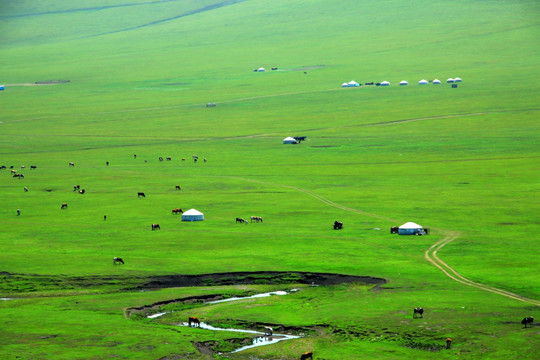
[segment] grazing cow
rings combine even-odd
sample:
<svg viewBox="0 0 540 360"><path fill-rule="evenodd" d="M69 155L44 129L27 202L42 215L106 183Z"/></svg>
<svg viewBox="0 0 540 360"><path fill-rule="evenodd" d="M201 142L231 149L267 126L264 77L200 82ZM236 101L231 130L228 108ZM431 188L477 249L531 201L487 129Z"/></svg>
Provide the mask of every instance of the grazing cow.
<svg viewBox="0 0 540 360"><path fill-rule="evenodd" d="M450 349L451 347L452 339L450 338L446 338L446 349Z"/></svg>
<svg viewBox="0 0 540 360"><path fill-rule="evenodd" d="M192 324L196 326L196 327L200 327L200 320L196 317L190 316L188 319L188 323L189 327L192 327Z"/></svg>
<svg viewBox="0 0 540 360"><path fill-rule="evenodd" d="M145 197L145 193L143 192L138 192L138 197L140 198L141 197Z"/></svg>
<svg viewBox="0 0 540 360"><path fill-rule="evenodd" d="M374 85L374 82L367 82L364 84L369 86L370 85Z"/></svg>
<svg viewBox="0 0 540 360"><path fill-rule="evenodd" d="M171 161L173 159L170 157L166 157L167 162L168 161Z"/></svg>
<svg viewBox="0 0 540 360"><path fill-rule="evenodd" d="M304 75L308 74L306 73L308 72L304 72Z"/></svg>
<svg viewBox="0 0 540 360"><path fill-rule="evenodd" d="M185 161L187 159L183 158L182 157L181 161Z"/></svg>
<svg viewBox="0 0 540 360"><path fill-rule="evenodd" d="M24 192L28 192L28 189L25 185L24 190Z"/></svg>
<svg viewBox="0 0 540 360"><path fill-rule="evenodd" d="M250 219L251 223L252 222L254 221L258 223L259 222L263 222L263 221L262 217L258 216L251 216Z"/></svg>
<svg viewBox="0 0 540 360"><path fill-rule="evenodd" d="M181 187L178 185L176 185L175 188L177 190L181 190Z"/></svg>
<svg viewBox="0 0 540 360"><path fill-rule="evenodd" d="M0 171L1 169L5 169L8 168L4 165L1 165L3 166L0 166Z"/></svg>
<svg viewBox="0 0 540 360"><path fill-rule="evenodd" d="M67 203L63 203L61 206L61 209L67 209L68 205Z"/></svg>
<svg viewBox="0 0 540 360"><path fill-rule="evenodd" d="M123 259L118 257L114 257L113 260L113 265L120 264L120 263L123 264L124 264L124 263Z"/></svg>
<svg viewBox="0 0 540 360"><path fill-rule="evenodd" d="M242 218L236 218L236 223L246 223L246 220Z"/></svg>
<svg viewBox="0 0 540 360"><path fill-rule="evenodd" d="M306 352L301 355L300 360L312 359L313 360L313 352L309 351L311 352Z"/></svg>
<svg viewBox="0 0 540 360"><path fill-rule="evenodd" d="M423 318L423 313L424 311L422 307L416 307L418 308L414 308L413 313L413 318L417 318L419 314L420 319L421 318Z"/></svg>
<svg viewBox="0 0 540 360"><path fill-rule="evenodd" d="M270 69L272 70L278 70L278 68L277 67L273 67L273 68Z"/></svg>
<svg viewBox="0 0 540 360"><path fill-rule="evenodd" d="M302 141L306 140L307 137L305 136L297 136L293 138L299 143Z"/></svg>
<svg viewBox="0 0 540 360"><path fill-rule="evenodd" d="M183 212L184 211L180 208L174 208L176 209L172 209L172 214L174 215L179 213L182 214Z"/></svg>
<svg viewBox="0 0 540 360"><path fill-rule="evenodd" d="M18 208L17 210L16 213L17 211L17 216L20 216L21 212L20 208L19 210Z"/></svg>
<svg viewBox="0 0 540 360"><path fill-rule="evenodd" d="M192 159L198 159L198 156L196 155L191 156L194 158Z"/></svg>
<svg viewBox="0 0 540 360"><path fill-rule="evenodd" d="M13 177L16 178L14 177L20 178L18 179L24 178L24 174L14 174Z"/></svg>
<svg viewBox="0 0 540 360"><path fill-rule="evenodd" d="M134 159L136 159L137 155L135 153L134 155Z"/></svg>
<svg viewBox="0 0 540 360"><path fill-rule="evenodd" d="M273 334L273 328L268 326L264 326L264 332L266 336L272 336Z"/></svg>
<svg viewBox="0 0 540 360"><path fill-rule="evenodd" d="M80 190L80 185L74 185L73 190L73 192Z"/></svg>
<svg viewBox="0 0 540 360"><path fill-rule="evenodd" d="M205 157L203 160L206 164L207 160Z"/></svg>
<svg viewBox="0 0 540 360"><path fill-rule="evenodd" d="M153 224L152 223L151 228L152 231L156 230L160 230L160 225L158 224Z"/></svg>
<svg viewBox="0 0 540 360"><path fill-rule="evenodd" d="M84 194L85 193L85 189L82 189L77 192L80 194Z"/></svg>
<svg viewBox="0 0 540 360"><path fill-rule="evenodd" d="M334 230L339 230L343 228L343 223L339 221L335 221L333 227Z"/></svg>
<svg viewBox="0 0 540 360"><path fill-rule="evenodd" d="M109 165L109 161L106 161L106 166L108 166Z"/></svg>
<svg viewBox="0 0 540 360"><path fill-rule="evenodd" d="M374 85L378 86L381 86L381 83L379 82Z"/></svg>
<svg viewBox="0 0 540 360"><path fill-rule="evenodd" d="M38 167L33 165L29 167L31 168L29 169L35 169Z"/></svg>
<svg viewBox="0 0 540 360"><path fill-rule="evenodd" d="M70 167L74 167L74 163L72 162L70 162L69 165Z"/></svg>
<svg viewBox="0 0 540 360"><path fill-rule="evenodd" d="M17 170L12 169L11 172L11 174L16 174L17 172Z"/></svg>
<svg viewBox="0 0 540 360"><path fill-rule="evenodd" d="M104 222L107 218L107 215L104 215Z"/></svg>
<svg viewBox="0 0 540 360"><path fill-rule="evenodd" d="M399 232L399 227L397 226L392 226L390 230L390 233L393 234L398 234Z"/></svg>
<svg viewBox="0 0 540 360"><path fill-rule="evenodd" d="M520 322L524 325L525 329L529 323L531 326L529 327L533 327L533 320L534 322L533 316L530 316L525 318Z"/></svg>
<svg viewBox="0 0 540 360"><path fill-rule="evenodd" d="M21 169L25 169L25 165L21 165Z"/></svg>
<svg viewBox="0 0 540 360"><path fill-rule="evenodd" d="M163 161L163 157L159 157L159 160L160 162Z"/></svg>
<svg viewBox="0 0 540 360"><path fill-rule="evenodd" d="M15 167L12 165L11 164L10 169L13 169Z"/></svg>

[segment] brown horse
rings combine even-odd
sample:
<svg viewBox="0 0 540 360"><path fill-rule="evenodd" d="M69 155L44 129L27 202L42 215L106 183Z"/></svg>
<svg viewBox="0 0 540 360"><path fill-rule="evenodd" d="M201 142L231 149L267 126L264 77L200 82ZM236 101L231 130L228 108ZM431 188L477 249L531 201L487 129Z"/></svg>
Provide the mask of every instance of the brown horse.
<svg viewBox="0 0 540 360"><path fill-rule="evenodd" d="M193 323L196 327L200 327L200 320L196 317L189 316L188 323L189 327L193 327L192 326Z"/></svg>
<svg viewBox="0 0 540 360"><path fill-rule="evenodd" d="M311 352L306 352L302 354L300 360L312 359L313 360L313 352L309 351Z"/></svg>
<svg viewBox="0 0 540 360"><path fill-rule="evenodd" d="M172 209L172 214L174 215L179 213L182 214L183 212L184 211L180 208L174 208L176 209Z"/></svg>

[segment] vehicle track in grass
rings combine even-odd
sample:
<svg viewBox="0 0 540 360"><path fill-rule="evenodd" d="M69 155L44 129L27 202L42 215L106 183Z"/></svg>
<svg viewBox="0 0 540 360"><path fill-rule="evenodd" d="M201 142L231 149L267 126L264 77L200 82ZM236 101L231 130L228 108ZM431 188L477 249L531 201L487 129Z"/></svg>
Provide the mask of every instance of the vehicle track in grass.
<svg viewBox="0 0 540 360"><path fill-rule="evenodd" d="M537 306L540 306L540 301L532 299L504 290L491 286L472 281L461 275L453 268L437 256L438 251L458 238L461 234L457 231L453 231L435 228L432 229L442 233L445 236L426 250L424 254L425 259L444 273L448 277L453 280L462 284L509 298ZM310 190L294 186L271 183L258 180L249 179L238 177L226 176L229 178L266 185L281 187L301 192L317 199L325 204L348 212L354 213L394 223L397 221L390 218L360 210L341 205L326 198Z"/></svg>

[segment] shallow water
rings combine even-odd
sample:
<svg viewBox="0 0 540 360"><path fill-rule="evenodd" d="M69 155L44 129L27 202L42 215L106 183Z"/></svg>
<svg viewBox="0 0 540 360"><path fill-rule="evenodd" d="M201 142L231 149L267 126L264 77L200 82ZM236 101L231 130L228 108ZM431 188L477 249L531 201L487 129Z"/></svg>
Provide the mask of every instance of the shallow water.
<svg viewBox="0 0 540 360"><path fill-rule="evenodd" d="M256 347L274 344L281 341L300 338L300 336L284 334L273 334L272 336L268 336L263 332L246 329L232 329L220 328L212 326L201 321L199 328L207 330L218 331L224 331L242 333L255 334L262 335L253 338L253 341L251 345L246 345L231 352L234 353ZM297 291L297 289L293 289L288 292L286 291L278 291L263 293L245 297L234 297L226 299L208 302L207 304L214 304L249 299L266 297L274 295L282 296ZM163 312L147 316L147 318L154 319L162 316L170 312ZM188 322L184 322L179 326L189 326Z"/></svg>

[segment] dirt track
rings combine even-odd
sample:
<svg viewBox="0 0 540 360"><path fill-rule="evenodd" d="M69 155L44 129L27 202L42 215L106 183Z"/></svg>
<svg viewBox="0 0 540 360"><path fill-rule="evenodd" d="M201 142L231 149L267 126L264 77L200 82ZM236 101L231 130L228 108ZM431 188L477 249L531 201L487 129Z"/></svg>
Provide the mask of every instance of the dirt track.
<svg viewBox="0 0 540 360"><path fill-rule="evenodd" d="M462 284L510 298L538 306L540 306L540 301L532 299L504 290L472 281L460 275L457 271L437 257L437 253L441 248L457 239L460 234L459 232L432 228L445 234L444 238L431 246L425 253L425 259L443 272L447 276L453 280ZM277 184L237 177L229 177L234 179L291 189L301 192L313 197L326 204L349 212L356 213L366 216L395 223L398 221L386 217L356 209L350 208L336 203L328 199L309 190L297 187Z"/></svg>

